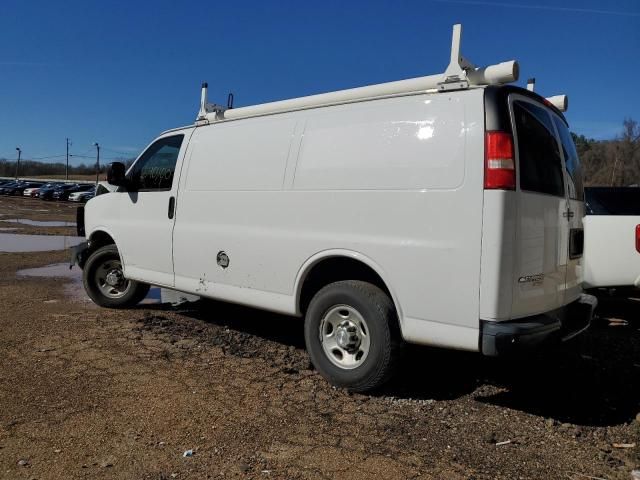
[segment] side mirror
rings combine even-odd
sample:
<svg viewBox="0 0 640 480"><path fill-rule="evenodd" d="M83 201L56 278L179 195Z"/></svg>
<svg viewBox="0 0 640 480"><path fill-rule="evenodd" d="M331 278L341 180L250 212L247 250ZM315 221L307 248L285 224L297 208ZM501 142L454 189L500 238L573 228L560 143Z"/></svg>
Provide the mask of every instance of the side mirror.
<svg viewBox="0 0 640 480"><path fill-rule="evenodd" d="M125 186L126 181L125 176L125 165L120 162L113 162L108 165L107 170L107 182L112 185L117 186Z"/></svg>

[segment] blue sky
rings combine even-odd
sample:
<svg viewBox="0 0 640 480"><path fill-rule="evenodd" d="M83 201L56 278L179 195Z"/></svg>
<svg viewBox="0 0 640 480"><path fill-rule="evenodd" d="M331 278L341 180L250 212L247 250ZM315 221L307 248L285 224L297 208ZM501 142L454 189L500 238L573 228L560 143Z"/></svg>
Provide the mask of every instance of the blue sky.
<svg viewBox="0 0 640 480"><path fill-rule="evenodd" d="M101 142L104 158L136 153L163 130L193 122L198 108L200 82L208 80L210 101L225 103L227 92L233 92L238 106L442 72L448 63L452 23L463 23L463 54L479 66L515 58L520 62L522 86L531 75L537 78L537 91L545 95L567 93L570 99L568 118L575 132L598 138L610 138L618 132L625 116L640 120L640 89L636 86L640 73L640 0L546 0L486 1L464 0L382 1L249 1L217 2L133 1L45 1L3 0L0 6L0 157L15 158L15 146L21 146L24 159L65 153L65 137L72 138L72 153L94 155L93 142Z"/></svg>

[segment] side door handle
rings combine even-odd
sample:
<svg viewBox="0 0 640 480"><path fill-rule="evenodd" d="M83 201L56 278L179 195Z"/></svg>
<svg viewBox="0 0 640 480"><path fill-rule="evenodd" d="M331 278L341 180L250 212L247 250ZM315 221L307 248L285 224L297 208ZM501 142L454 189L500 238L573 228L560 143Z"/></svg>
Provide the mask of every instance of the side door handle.
<svg viewBox="0 0 640 480"><path fill-rule="evenodd" d="M171 196L169 199L168 210L168 217L169 219L173 219L174 215L175 205L175 197Z"/></svg>

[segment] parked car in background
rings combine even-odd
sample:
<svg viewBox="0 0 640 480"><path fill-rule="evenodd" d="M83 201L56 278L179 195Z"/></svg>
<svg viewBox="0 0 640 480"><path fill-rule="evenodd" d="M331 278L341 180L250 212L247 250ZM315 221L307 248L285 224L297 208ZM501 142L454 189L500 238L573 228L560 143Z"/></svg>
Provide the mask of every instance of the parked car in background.
<svg viewBox="0 0 640 480"><path fill-rule="evenodd" d="M609 288L640 287L640 187L590 187L585 189L586 215L584 221L584 264L585 288Z"/></svg>
<svg viewBox="0 0 640 480"><path fill-rule="evenodd" d="M32 197L36 197L38 192L41 188L47 188L47 187L60 185L60 182L49 182L37 187L33 187L33 186L25 189L23 193L23 196Z"/></svg>
<svg viewBox="0 0 640 480"><path fill-rule="evenodd" d="M35 196L40 187L28 187L30 188L26 188L23 192L23 196L30 197Z"/></svg>
<svg viewBox="0 0 640 480"><path fill-rule="evenodd" d="M69 195L68 200L72 202L86 202L92 198L96 195L96 186L88 190L73 191Z"/></svg>
<svg viewBox="0 0 640 480"><path fill-rule="evenodd" d="M26 182L18 181L14 185L8 186L3 187L3 195L23 195L24 190L28 188L38 188L44 184L40 182Z"/></svg>
<svg viewBox="0 0 640 480"><path fill-rule="evenodd" d="M91 189L95 188L95 186L91 184L84 184L80 185L76 185L71 188L59 188L55 190L52 195L52 199L61 201L68 200L70 194L77 192L85 192Z"/></svg>
<svg viewBox="0 0 640 480"><path fill-rule="evenodd" d="M5 190L9 190L15 186L20 184L20 181L14 180L16 181L10 181L6 182L1 185L0 186L0 195L4 194Z"/></svg>
<svg viewBox="0 0 640 480"><path fill-rule="evenodd" d="M54 192L58 190L63 190L75 188L79 185L75 183L66 183L43 188L38 191L37 195L40 199L47 200L52 200Z"/></svg>

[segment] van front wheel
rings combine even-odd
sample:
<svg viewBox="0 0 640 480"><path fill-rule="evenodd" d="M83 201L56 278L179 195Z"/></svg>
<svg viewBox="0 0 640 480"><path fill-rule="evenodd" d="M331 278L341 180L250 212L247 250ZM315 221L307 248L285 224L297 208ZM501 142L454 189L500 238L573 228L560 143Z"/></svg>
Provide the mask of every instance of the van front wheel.
<svg viewBox="0 0 640 480"><path fill-rule="evenodd" d="M361 281L350 280L332 283L321 289L311 300L305 319L305 338L307 349L313 364L320 374L332 384L352 391L363 392L380 387L389 377L393 369L400 345L395 308L390 298L379 288L369 283Z"/></svg>
<svg viewBox="0 0 640 480"><path fill-rule="evenodd" d="M83 274L83 284L86 292L93 302L100 306L110 308L125 308L134 306L146 296L149 290L149 285L124 278L122 270L122 265L118 251L115 245L108 245L98 249L91 254L84 265Z"/></svg>

